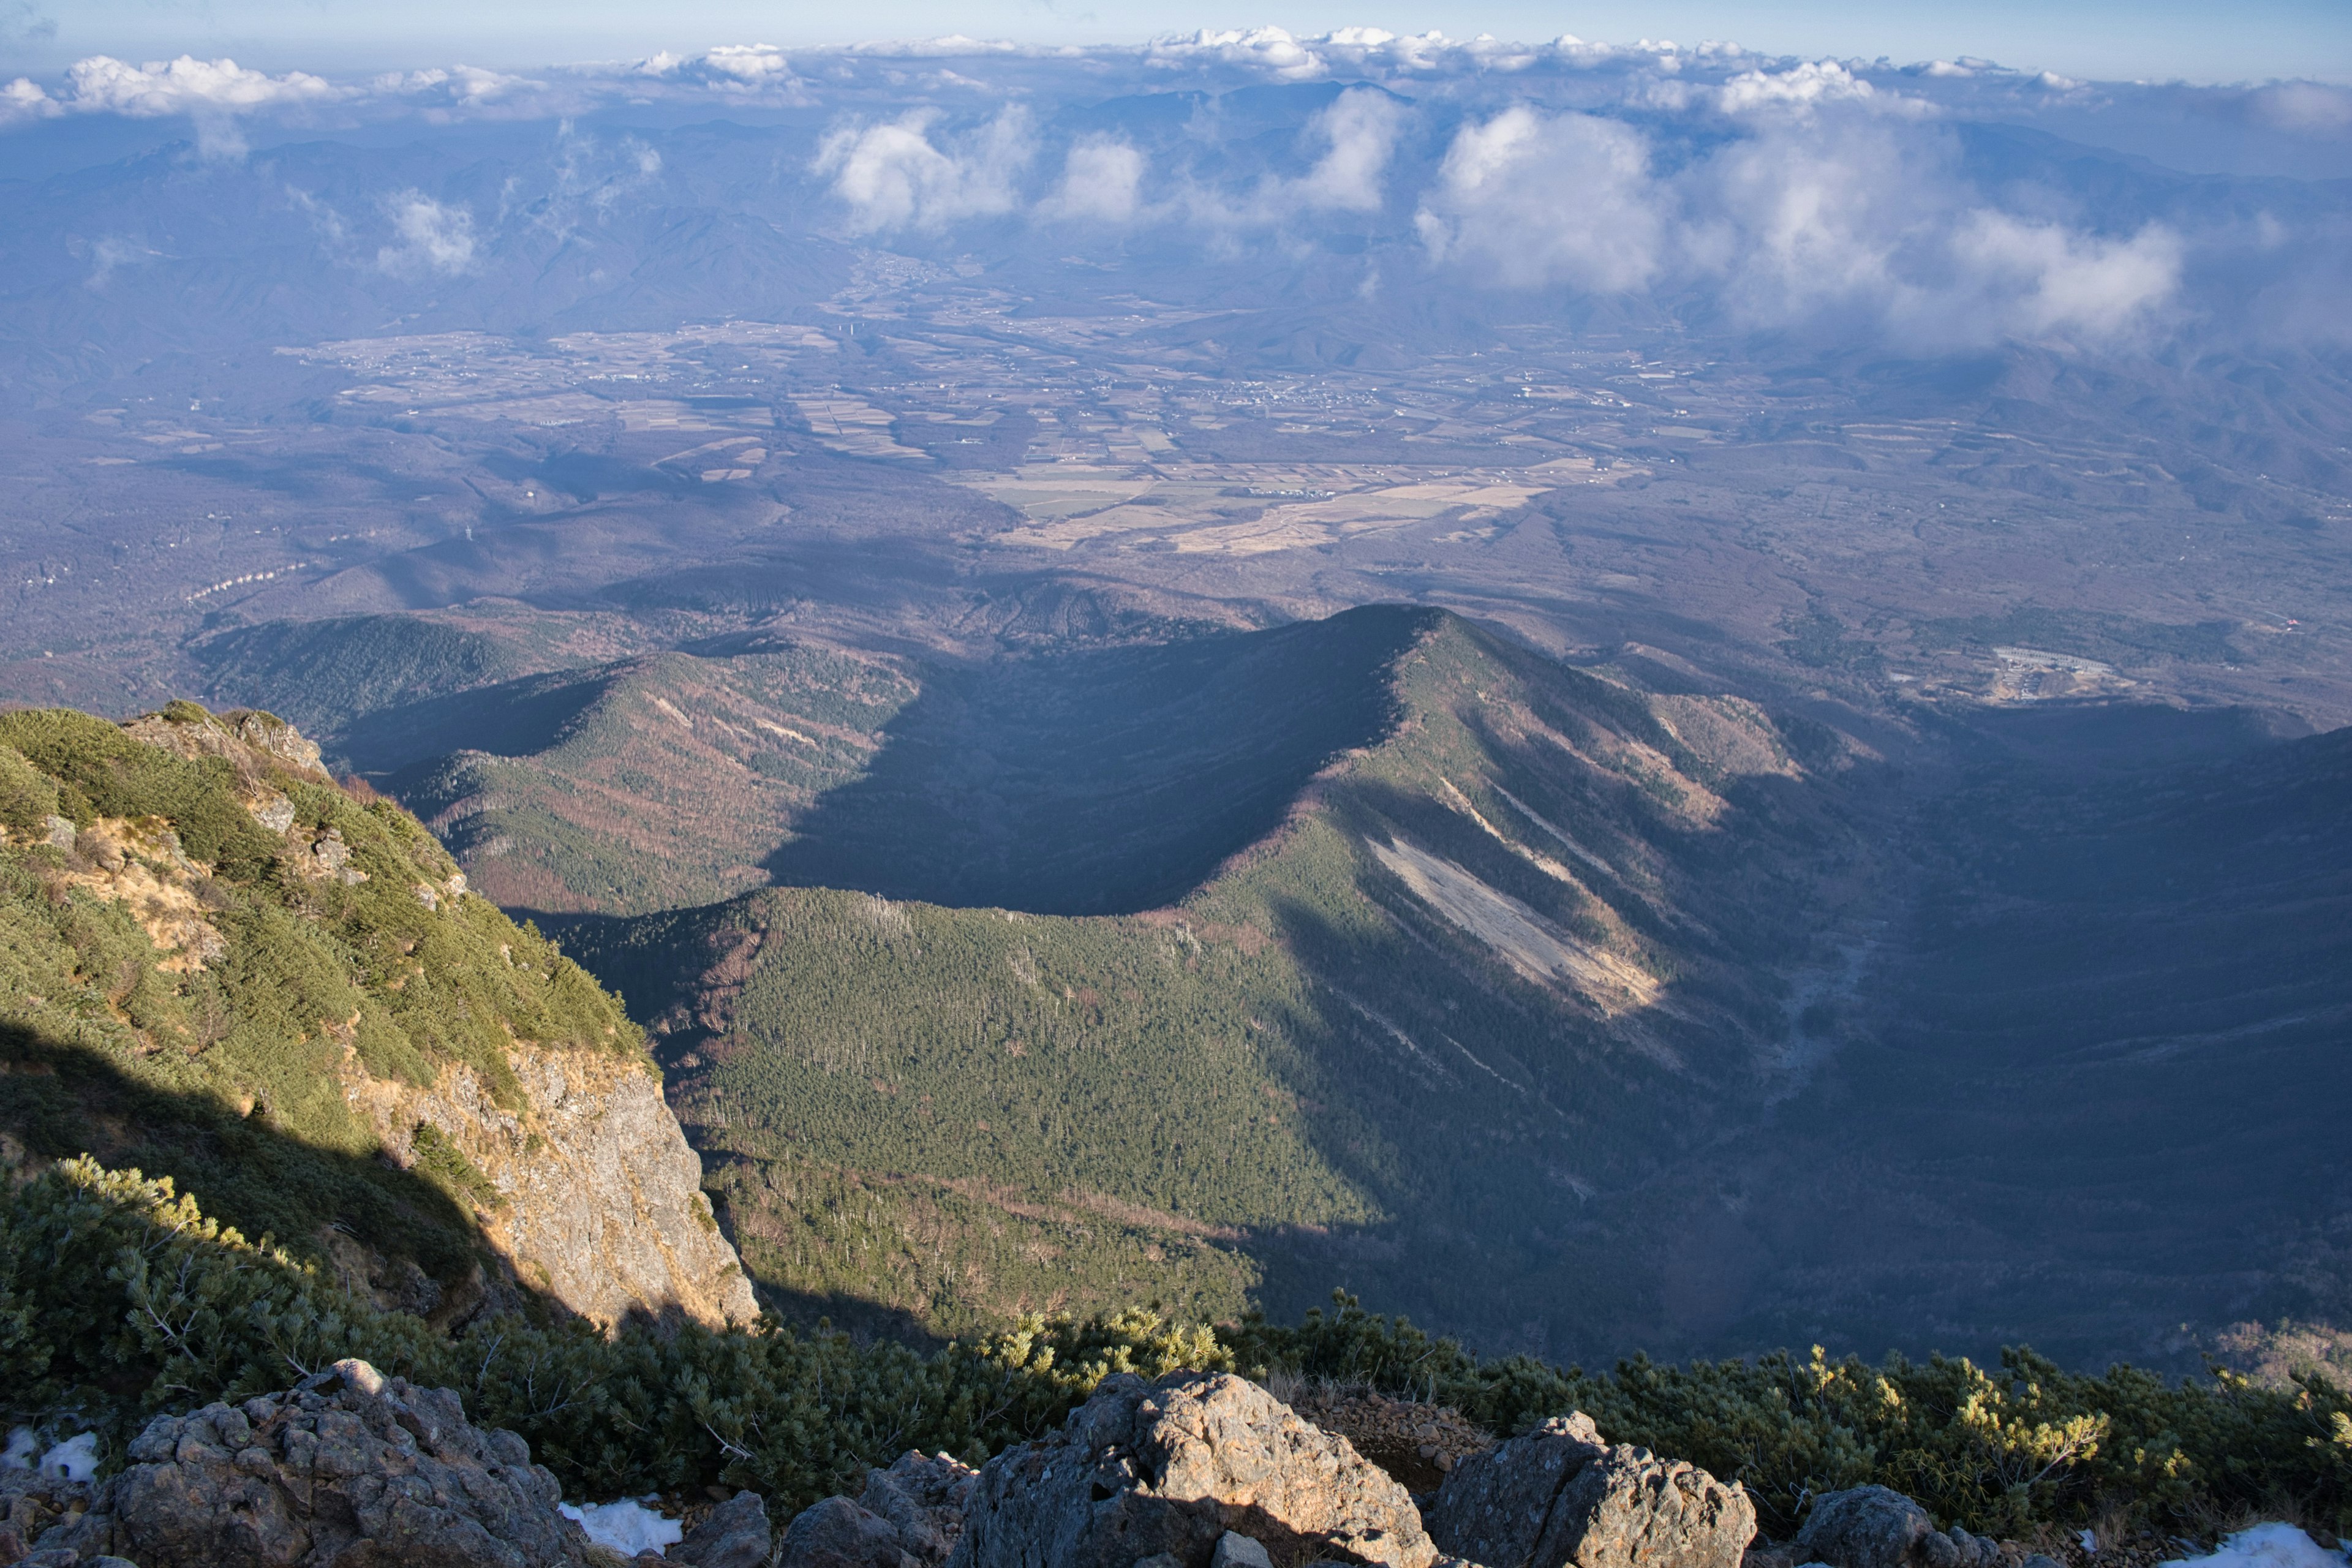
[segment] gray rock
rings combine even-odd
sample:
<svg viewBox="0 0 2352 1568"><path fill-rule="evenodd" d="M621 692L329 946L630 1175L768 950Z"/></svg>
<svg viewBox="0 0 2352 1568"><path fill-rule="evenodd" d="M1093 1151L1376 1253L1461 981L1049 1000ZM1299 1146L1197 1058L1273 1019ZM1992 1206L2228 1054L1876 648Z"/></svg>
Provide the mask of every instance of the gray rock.
<svg viewBox="0 0 2352 1568"><path fill-rule="evenodd" d="M763 1499L758 1493L744 1491L717 1508L665 1554L670 1561L686 1563L695 1568L758 1568L767 1561L772 1546L772 1534Z"/></svg>
<svg viewBox="0 0 2352 1568"><path fill-rule="evenodd" d="M561 1489L550 1471L530 1463L528 1445L511 1431L480 1431L467 1423L457 1394L383 1376L363 1362L345 1361L286 1394L207 1406L185 1417L157 1417L128 1448L129 1468L96 1489L89 1512L47 1530L36 1545L92 1555L117 1552L149 1568L587 1568L595 1559L585 1535L556 1510Z"/></svg>
<svg viewBox="0 0 2352 1568"><path fill-rule="evenodd" d="M1755 1509L1741 1486L1726 1486L1695 1465L1661 1459L1638 1447L1605 1445L1589 1417L1579 1412L1552 1420L1492 1450L1465 1458L1448 1477L1426 1518L1430 1534L1443 1551L1499 1568L1737 1568L1755 1529Z"/></svg>
<svg viewBox="0 0 2352 1568"><path fill-rule="evenodd" d="M1265 1545L1287 1562L1326 1554L1397 1568L1429 1568L1437 1555L1403 1487L1359 1457L1348 1440L1322 1433L1252 1382L1230 1375L1179 1372L1150 1384L1126 1373L1108 1379L1059 1434L1003 1452L983 1468L949 1568L1131 1568L1140 1560L1167 1552L1187 1568L1207 1568L1220 1537L1234 1531Z"/></svg>
<svg viewBox="0 0 2352 1568"><path fill-rule="evenodd" d="M837 1496L824 1500L796 1515L786 1530L777 1557L778 1568L919 1568L918 1561L901 1548L897 1530L886 1520L872 1513L845 1497Z"/></svg>
<svg viewBox="0 0 2352 1568"><path fill-rule="evenodd" d="M871 1469L858 1505L894 1526L903 1551L929 1568L946 1563L962 1534L965 1516L978 1482L980 1473L942 1453L930 1458L910 1449L886 1469Z"/></svg>
<svg viewBox="0 0 2352 1568"><path fill-rule="evenodd" d="M1236 1532L1228 1531L1218 1540L1212 1558L1211 1568L1274 1568L1271 1557L1264 1545Z"/></svg>
<svg viewBox="0 0 2352 1568"><path fill-rule="evenodd" d="M1817 1559L1833 1568L1995 1568L2001 1559L1997 1543L1957 1528L1938 1532L1929 1513L1915 1500L1886 1487L1872 1485L1829 1493L1817 1499L1792 1547L1799 1557Z"/></svg>

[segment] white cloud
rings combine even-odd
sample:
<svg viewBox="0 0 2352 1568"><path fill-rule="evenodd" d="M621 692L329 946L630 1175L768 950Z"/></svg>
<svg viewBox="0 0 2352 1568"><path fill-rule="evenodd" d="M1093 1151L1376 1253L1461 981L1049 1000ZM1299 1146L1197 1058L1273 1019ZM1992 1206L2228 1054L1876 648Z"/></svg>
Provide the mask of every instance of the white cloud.
<svg viewBox="0 0 2352 1568"><path fill-rule="evenodd" d="M477 250L471 213L461 206L448 206L413 189L395 195L387 205L398 244L379 249L376 264L386 272L405 276L436 273L453 276L474 270Z"/></svg>
<svg viewBox="0 0 2352 1568"><path fill-rule="evenodd" d="M1383 205L1383 177L1394 150L1403 116L1400 104L1384 93L1365 88L1346 91L1315 117L1307 128L1308 137L1328 142L1328 149L1305 176L1291 184L1287 194L1306 206L1320 209L1374 213Z"/></svg>
<svg viewBox="0 0 2352 1568"><path fill-rule="evenodd" d="M1999 323L2007 334L2037 337L2053 334L2097 340L2116 340L2139 328L2175 294L2180 279L2183 249L2179 236L2162 226L2150 224L2127 239L2105 239L2070 231L2053 224L2028 224L2006 214L1981 209L1969 213L1955 227L1952 254L1977 293L1982 316Z"/></svg>
<svg viewBox="0 0 2352 1568"><path fill-rule="evenodd" d="M1015 105L968 137L940 148L930 138L938 111L923 109L883 123L841 125L824 136L812 166L816 174L831 176L833 195L848 208L848 232L861 234L908 228L936 229L961 219L1005 214L1019 205L1014 181L1034 154L1025 113Z"/></svg>
<svg viewBox="0 0 2352 1568"><path fill-rule="evenodd" d="M2306 81L2275 83L2252 94L2253 113L2262 121L2283 130L2315 136L2337 135L2352 128L2352 89Z"/></svg>
<svg viewBox="0 0 2352 1568"><path fill-rule="evenodd" d="M140 118L194 112L236 113L267 108L330 101L346 95L344 90L319 77L295 70L278 77L239 67L230 58L205 61L185 55L171 61L134 66L104 55L79 61L68 69L67 107L82 110L107 110Z"/></svg>
<svg viewBox="0 0 2352 1568"><path fill-rule="evenodd" d="M1097 135L1076 142L1066 153L1063 179L1040 209L1040 216L1050 219L1092 220L1124 226L1138 216L1145 159L1129 142Z"/></svg>
<svg viewBox="0 0 2352 1568"><path fill-rule="evenodd" d="M1328 71L1325 59L1303 41L1278 26L1264 26L1253 29L1202 30L1189 37L1160 38L1148 47L1148 57L1155 65L1193 67L1209 62L1245 68L1281 81L1302 81L1318 79Z"/></svg>
<svg viewBox="0 0 2352 1568"><path fill-rule="evenodd" d="M1639 132L1617 121L1583 114L1546 116L1522 105L1459 130L1416 218L1416 226L1434 258L1461 260L1505 285L1524 288L1562 284L1581 291L1621 292L1643 287L1658 270L1663 236L1659 192L1649 174L1650 149Z"/></svg>
<svg viewBox="0 0 2352 1568"><path fill-rule="evenodd" d="M1726 114L1750 113L1765 110L1808 110L1827 104L1871 102L1880 95L1870 81L1857 78L1837 61L1805 62L1778 73L1755 68L1737 75L1717 90L1717 104Z"/></svg>
<svg viewBox="0 0 2352 1568"><path fill-rule="evenodd" d="M37 119L50 118L64 113L64 109L41 87L28 79L20 77L0 88L0 127Z"/></svg>

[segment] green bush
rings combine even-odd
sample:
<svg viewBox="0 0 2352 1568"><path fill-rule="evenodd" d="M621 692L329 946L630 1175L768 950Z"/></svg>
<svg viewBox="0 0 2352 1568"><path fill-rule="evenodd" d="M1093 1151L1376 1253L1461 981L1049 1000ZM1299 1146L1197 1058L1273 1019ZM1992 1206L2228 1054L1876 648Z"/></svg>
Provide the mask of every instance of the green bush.
<svg viewBox="0 0 2352 1568"><path fill-rule="evenodd" d="M2143 1522L2176 1530L2249 1507L2352 1523L2352 1406L2334 1385L2316 1380L2269 1390L2226 1374L2178 1385L2125 1366L2088 1377L2014 1351L1995 1372L1958 1360L1867 1364L1785 1354L1675 1368L1636 1359L1600 1376L1517 1357L1484 1361L1402 1321L1365 1314L1349 1298L1290 1327L1255 1318L1222 1330L1171 1322L1147 1308L1077 1321L1028 1318L1009 1330L924 1355L896 1342L860 1344L839 1333L795 1334L772 1319L752 1331L631 1328L608 1340L586 1326L494 1319L446 1338L409 1315L376 1310L283 1249L222 1226L171 1183L68 1161L0 1199L0 1422L96 1425L114 1454L148 1414L278 1388L345 1355L462 1394L473 1420L519 1430L576 1497L724 1485L759 1489L782 1515L858 1483L863 1469L914 1447L973 1461L1055 1426L1106 1375L1192 1367L1338 1378L1450 1405L1507 1432L1572 1407L1589 1411L1607 1436L1693 1461L1749 1487L1769 1534L1786 1536L1820 1492L1874 1480L1916 1496L1945 1521L2008 1535L2123 1508Z"/></svg>

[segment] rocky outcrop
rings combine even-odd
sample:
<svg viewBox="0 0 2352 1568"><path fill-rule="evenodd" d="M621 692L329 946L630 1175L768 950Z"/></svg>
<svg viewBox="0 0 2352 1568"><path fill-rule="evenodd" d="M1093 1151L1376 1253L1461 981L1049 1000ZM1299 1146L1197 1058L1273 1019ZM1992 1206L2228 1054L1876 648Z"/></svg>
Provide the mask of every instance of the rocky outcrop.
<svg viewBox="0 0 2352 1568"><path fill-rule="evenodd" d="M516 1045L508 1058L525 1092L520 1107L500 1108L476 1074L462 1065L446 1065L428 1089L368 1076L350 1062L345 1068L345 1099L371 1122L390 1157L406 1165L418 1161L417 1128L430 1126L442 1145L460 1152L483 1178L478 1217L485 1236L526 1281L585 1316L608 1325L632 1315L679 1313L707 1323L755 1321L760 1312L749 1281L701 1192L701 1166L663 1098L658 1081L643 1063L614 1054Z"/></svg>
<svg viewBox="0 0 2352 1568"><path fill-rule="evenodd" d="M497 1097L471 1066L446 1061L427 1086L370 1074L348 1042L339 1071L344 1099L394 1163L455 1165L472 1200L479 1232L512 1275L440 1282L340 1231L313 1237L343 1279L386 1309L412 1311L445 1326L519 1302L524 1285L607 1327L631 1316L682 1316L711 1325L756 1321L760 1310L751 1285L701 1191L701 1166L664 1099L656 1069L639 1055L594 1042L513 1042L507 1058L523 1094ZM339 827L299 825L288 791L331 784L317 747L274 716L246 710L213 715L188 702L125 723L129 736L189 759L215 759L229 765L236 801L283 845L278 861L299 881L356 888L368 880ZM206 918L207 868L189 862L169 824L101 819L80 836L93 845L90 869L64 879L125 903L144 924L169 970L201 970L226 950ZM421 839L425 880L401 882L421 905L444 921L468 920L467 879L439 847ZM499 939L475 927L465 937L495 947Z"/></svg>
<svg viewBox="0 0 2352 1568"><path fill-rule="evenodd" d="M129 1467L90 1493L89 1511L48 1529L34 1544L39 1550L124 1555L145 1568L580 1568L610 1562L557 1507L561 1487L511 1431L479 1431L466 1421L457 1394L384 1377L366 1363L347 1360L289 1392L155 1419L128 1448Z"/></svg>
<svg viewBox="0 0 2352 1568"><path fill-rule="evenodd" d="M1441 1550L1496 1568L1737 1568L1757 1523L1753 1505L1738 1483L1727 1487L1694 1465L1658 1458L1643 1447L1606 1445L1588 1416L1579 1413L1551 1419L1518 1438L1463 1460L1449 1476L1426 1518L1430 1535Z"/></svg>
<svg viewBox="0 0 2352 1568"><path fill-rule="evenodd" d="M1833 1568L1994 1568L2003 1560L2000 1546L1957 1527L1939 1532L1927 1510L1908 1496L1882 1486L1872 1485L1825 1494L1816 1500L1790 1553L1801 1563L1822 1563Z"/></svg>
<svg viewBox="0 0 2352 1568"><path fill-rule="evenodd" d="M1108 1379L1057 1435L1001 1453L982 1469L950 1568L1130 1568L1140 1560L1166 1554L1181 1568L1206 1568L1229 1531L1267 1547L1283 1563L1301 1563L1325 1556L1397 1568L1430 1568L1438 1556L1404 1488L1358 1456L1350 1445L1307 1424L1256 1384L1226 1373L1175 1373L1152 1383L1124 1374Z"/></svg>

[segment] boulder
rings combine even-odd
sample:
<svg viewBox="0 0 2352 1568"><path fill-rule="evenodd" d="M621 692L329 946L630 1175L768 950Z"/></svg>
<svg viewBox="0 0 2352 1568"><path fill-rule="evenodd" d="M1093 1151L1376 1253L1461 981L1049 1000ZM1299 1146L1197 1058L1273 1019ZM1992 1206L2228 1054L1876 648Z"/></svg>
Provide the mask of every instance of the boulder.
<svg viewBox="0 0 2352 1568"><path fill-rule="evenodd" d="M1995 1568L2002 1557L1997 1543L1957 1528L1939 1532L1927 1510L1909 1497L1883 1486L1872 1485L1828 1493L1817 1499L1792 1546L1800 1562L1820 1562L1836 1568Z"/></svg>
<svg viewBox="0 0 2352 1568"><path fill-rule="evenodd" d="M927 1568L936 1568L947 1561L962 1534L965 1516L977 1486L979 1473L943 1453L930 1458L910 1450L886 1469L871 1469L858 1506L892 1524L903 1550Z"/></svg>
<svg viewBox="0 0 2352 1568"><path fill-rule="evenodd" d="M1755 1531L1756 1511L1741 1486L1725 1485L1690 1463L1661 1459L1637 1446L1605 1444L1588 1415L1579 1413L1551 1419L1498 1447L1465 1458L1449 1475L1426 1517L1429 1532L1440 1550L1496 1568L1737 1568Z"/></svg>
<svg viewBox="0 0 2352 1568"><path fill-rule="evenodd" d="M937 1568L950 1557L962 1532L964 1513L975 1489L979 1474L944 1453L929 1458L910 1449L886 1469L869 1469L863 1495L854 1501L843 1495L829 1498L797 1515L785 1532L778 1554L779 1568ZM698 1568L721 1568L720 1564L698 1563Z"/></svg>
<svg viewBox="0 0 2352 1568"><path fill-rule="evenodd" d="M1395 1568L1431 1568L1437 1555L1403 1487L1358 1456L1352 1446L1307 1424L1256 1384L1229 1374L1179 1372L1150 1384L1128 1373L1108 1378L1056 1435L1000 1453L982 1470L949 1568L1130 1568L1139 1560L1167 1553L1184 1568L1207 1568L1228 1531L1267 1547L1277 1561L1297 1563L1325 1555Z"/></svg>
<svg viewBox="0 0 2352 1568"><path fill-rule="evenodd" d="M583 1568L606 1560L557 1509L561 1487L549 1470L531 1463L527 1443L510 1431L479 1431L466 1421L458 1394L384 1377L365 1362L345 1361L284 1393L155 1419L127 1449L129 1467L93 1492L89 1511L44 1532L37 1548L121 1554L148 1568Z"/></svg>
<svg viewBox="0 0 2352 1568"><path fill-rule="evenodd" d="M744 1491L719 1506L664 1555L671 1561L689 1564L691 1568L759 1568L767 1562L772 1546L772 1531L763 1499L758 1493Z"/></svg>
<svg viewBox="0 0 2352 1568"><path fill-rule="evenodd" d="M842 1495L827 1498L797 1514L786 1530L778 1552L778 1568L919 1568L918 1561L902 1548L897 1530L887 1521Z"/></svg>

